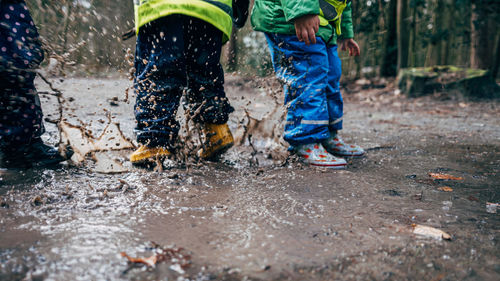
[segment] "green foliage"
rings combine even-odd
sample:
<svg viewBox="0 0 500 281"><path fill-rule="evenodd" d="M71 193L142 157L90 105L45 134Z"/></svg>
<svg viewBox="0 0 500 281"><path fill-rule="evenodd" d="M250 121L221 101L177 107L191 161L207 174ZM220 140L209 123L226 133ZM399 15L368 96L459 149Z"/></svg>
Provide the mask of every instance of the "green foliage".
<svg viewBox="0 0 500 281"><path fill-rule="evenodd" d="M381 16L378 8L378 4L373 1L360 1L353 3L355 9L359 14L358 16L353 10L353 18L359 17L363 19L359 24L354 26L355 34L364 33L368 33L373 31L375 26L377 25L380 17ZM369 5L366 3L371 3Z"/></svg>
<svg viewBox="0 0 500 281"><path fill-rule="evenodd" d="M121 35L133 27L133 4L131 0L61 0L57 1L47 0L26 0L48 50L48 56L67 54L67 63L64 71L82 74L92 74L115 71L126 71L129 67L123 58L126 49L134 49L134 39L124 42L119 39ZM487 21L500 23L500 7L497 0L405 0L409 5L409 17L411 44L409 51L410 66L426 66L443 63L461 66L468 66L470 58L471 18L472 3L481 3L486 10L485 17L478 19L477 24ZM379 66L384 65L388 70L395 66L394 58L397 54L394 38L389 38L390 6L392 0L355 0L353 4L353 17L355 32L355 39L361 46L362 54L360 58L354 59L341 54L344 63L343 72L350 77L359 77L372 70L380 74ZM237 70L260 75L268 75L272 73L272 66L263 34L252 31L247 21L247 26L239 32L237 43ZM500 28L491 28L491 40L500 40L498 34Z"/></svg>
<svg viewBox="0 0 500 281"><path fill-rule="evenodd" d="M263 33L253 31L243 36L243 44L241 52L245 67L240 67L240 69L246 72L253 72L258 75L263 76L268 75L272 73L272 64L270 58L269 52L267 48L267 43L265 37Z"/></svg>
<svg viewBox="0 0 500 281"><path fill-rule="evenodd" d="M127 48L133 48L133 41L124 43L120 39L122 33L133 27L133 1L120 1L120 5L111 0L62 0L58 1L40 0L27 0L30 11L38 28L47 51L47 57L56 56L62 56L66 59L65 71L81 75L98 73L103 71L124 69L128 67L124 61L124 53Z"/></svg>

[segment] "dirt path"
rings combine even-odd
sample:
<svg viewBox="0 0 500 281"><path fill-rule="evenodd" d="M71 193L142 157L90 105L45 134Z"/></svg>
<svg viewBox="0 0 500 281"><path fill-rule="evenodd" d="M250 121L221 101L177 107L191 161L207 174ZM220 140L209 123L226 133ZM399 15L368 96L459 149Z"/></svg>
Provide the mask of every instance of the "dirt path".
<svg viewBox="0 0 500 281"><path fill-rule="evenodd" d="M287 156L286 149L280 139L282 110L280 93L271 81L228 76L226 89L236 110L229 123L240 145L230 150L220 163L191 163L187 166L174 163L162 172L132 168L125 159L130 150L98 152L79 166L66 166L57 170L0 170L0 280L208 280L497 280L500 274L499 243L499 214L487 213L486 202L500 203L500 130L498 102L473 102L427 98L408 100L389 89L370 89L347 95L344 138L358 143L367 149L366 158L350 159L347 170L333 171L310 168ZM71 101L64 111L68 124L80 125L78 120L85 120L85 127L98 137L108 122L104 108L110 112L112 123L119 123L125 138L133 139L133 105L121 101L129 82L124 80L95 80L71 79L58 86ZM191 257L191 266L183 270L176 261L159 263L153 268L129 265L120 252L133 256L147 257L152 254L150 240L166 247L182 247ZM452 234L451 242L414 235L412 224L431 226ZM57 114L53 98L42 98L47 117L54 118ZM433 180L428 173L442 173L464 178L460 180ZM47 140L56 144L58 136L55 126L48 124ZM106 175L118 166L127 172Z"/></svg>

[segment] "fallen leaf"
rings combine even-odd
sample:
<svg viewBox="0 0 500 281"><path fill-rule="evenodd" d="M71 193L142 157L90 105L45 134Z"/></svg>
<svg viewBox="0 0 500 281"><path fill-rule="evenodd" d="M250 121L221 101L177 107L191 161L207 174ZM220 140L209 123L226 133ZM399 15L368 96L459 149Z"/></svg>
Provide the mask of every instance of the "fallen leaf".
<svg viewBox="0 0 500 281"><path fill-rule="evenodd" d="M477 198L471 195L467 198L471 201L479 202L480 200Z"/></svg>
<svg viewBox="0 0 500 281"><path fill-rule="evenodd" d="M161 262L172 262L171 266L178 265L182 270L190 266L190 255L184 253L182 248L163 248L152 241L154 253L152 256L145 258L134 258L129 256L124 252L121 253L122 256L128 259L129 262L136 264L144 264L148 266L153 267L157 264Z"/></svg>
<svg viewBox="0 0 500 281"><path fill-rule="evenodd" d="M423 197L423 193L418 193L420 194L415 194L414 197L415 200L417 200L421 201Z"/></svg>
<svg viewBox="0 0 500 281"><path fill-rule="evenodd" d="M440 281L446 277L446 274L442 273L440 274L430 281Z"/></svg>
<svg viewBox="0 0 500 281"><path fill-rule="evenodd" d="M129 256L124 252L122 252L121 255L126 258L127 258L129 262L134 263L140 263L153 267L155 266L158 260L157 254L147 258L133 258Z"/></svg>
<svg viewBox="0 0 500 281"><path fill-rule="evenodd" d="M31 202L33 204L31 205L38 206L43 204L43 201L41 197L39 196L37 196L33 198Z"/></svg>
<svg viewBox="0 0 500 281"><path fill-rule="evenodd" d="M436 239L440 239L451 240L451 235L439 229L427 226L415 224L412 224L414 234L427 237Z"/></svg>
<svg viewBox="0 0 500 281"><path fill-rule="evenodd" d="M464 178L462 177L456 177L448 174L436 173L429 173L428 175L432 178L442 180L464 180Z"/></svg>
<svg viewBox="0 0 500 281"><path fill-rule="evenodd" d="M446 186L441 186L443 187L438 187L438 190L446 192L451 192L454 190L450 187Z"/></svg>

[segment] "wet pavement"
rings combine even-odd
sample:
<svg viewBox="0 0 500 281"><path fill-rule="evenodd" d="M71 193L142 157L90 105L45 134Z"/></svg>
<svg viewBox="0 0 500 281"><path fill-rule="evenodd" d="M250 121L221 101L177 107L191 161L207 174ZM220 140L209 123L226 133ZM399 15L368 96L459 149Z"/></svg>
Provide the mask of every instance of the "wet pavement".
<svg viewBox="0 0 500 281"><path fill-rule="evenodd" d="M229 122L238 143L218 162L168 161L163 168L140 169L132 167L126 160L133 144L133 104L125 102L124 90L131 84L125 80L70 79L56 84L69 102L63 109L68 141L86 156L56 170L0 170L0 280L497 280L500 275L499 243L500 221L496 208L487 207L487 203L500 203L500 104L495 101L473 102L439 96L407 100L390 88L365 90L345 95L346 111L343 135L345 140L354 141L368 150L365 157L348 159L348 169L332 171L305 166L288 154L281 139L283 110L279 88L273 80L227 76L226 89L236 111ZM133 257L149 257L154 251L151 241L165 247L181 247L190 257L190 267L181 267L175 259L159 263L153 267L131 264L120 254L124 252ZM450 241L414 235L415 224L437 228L451 234ZM56 120L58 113L55 97L43 96L42 101L47 118ZM55 144L60 140L56 125L47 124L46 141ZM463 179L449 180L432 179L428 173L443 173ZM197 137L183 135L180 139L191 141ZM70 128L86 128L82 135ZM48 91L40 82L39 91Z"/></svg>

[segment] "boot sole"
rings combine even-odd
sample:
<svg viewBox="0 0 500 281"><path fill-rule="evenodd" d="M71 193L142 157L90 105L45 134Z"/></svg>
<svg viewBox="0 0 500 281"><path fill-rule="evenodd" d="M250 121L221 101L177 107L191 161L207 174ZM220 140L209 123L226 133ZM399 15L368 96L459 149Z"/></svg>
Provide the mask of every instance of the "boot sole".
<svg viewBox="0 0 500 281"><path fill-rule="evenodd" d="M157 157L160 161L163 161L171 155L171 154L160 153L151 155L149 155L149 157L143 155L147 155L148 154L145 153L141 154L135 155L136 160L131 159L133 158L132 155L129 157L129 161L134 165L138 165L139 166L152 163L156 163L156 161Z"/></svg>
<svg viewBox="0 0 500 281"><path fill-rule="evenodd" d="M346 157L357 157L365 155L366 152L364 150L362 153L358 153L344 154L340 153L337 151L331 151L327 150L327 152L335 156Z"/></svg>
<svg viewBox="0 0 500 281"><path fill-rule="evenodd" d="M213 154L207 157L202 157L202 159L210 161L216 160L218 157L226 152L235 144L233 143L232 143L222 146L218 149L212 153Z"/></svg>
<svg viewBox="0 0 500 281"><path fill-rule="evenodd" d="M305 162L308 164L312 166L327 168L332 169L345 169L347 166L347 164L338 164L334 165L330 164L321 164L309 163Z"/></svg>
<svg viewBox="0 0 500 281"><path fill-rule="evenodd" d="M139 168L142 169L151 169L155 168L157 164L156 161L142 161L140 162L131 162L133 167Z"/></svg>
<svg viewBox="0 0 500 281"><path fill-rule="evenodd" d="M365 154L364 152L360 154L341 154L337 152L338 153L330 153L333 155L343 157L357 157L364 156Z"/></svg>
<svg viewBox="0 0 500 281"><path fill-rule="evenodd" d="M33 167L37 168L52 167L56 167L62 164L60 163L63 162L67 160L68 159L54 159L56 160L45 162L41 162L33 163Z"/></svg>
<svg viewBox="0 0 500 281"><path fill-rule="evenodd" d="M147 166L152 165L150 164L155 164L157 163L156 159L156 155L154 158L147 158L135 161L129 161L133 164L132 165L140 167ZM162 156L160 157L157 158L162 162L168 157L166 156Z"/></svg>

